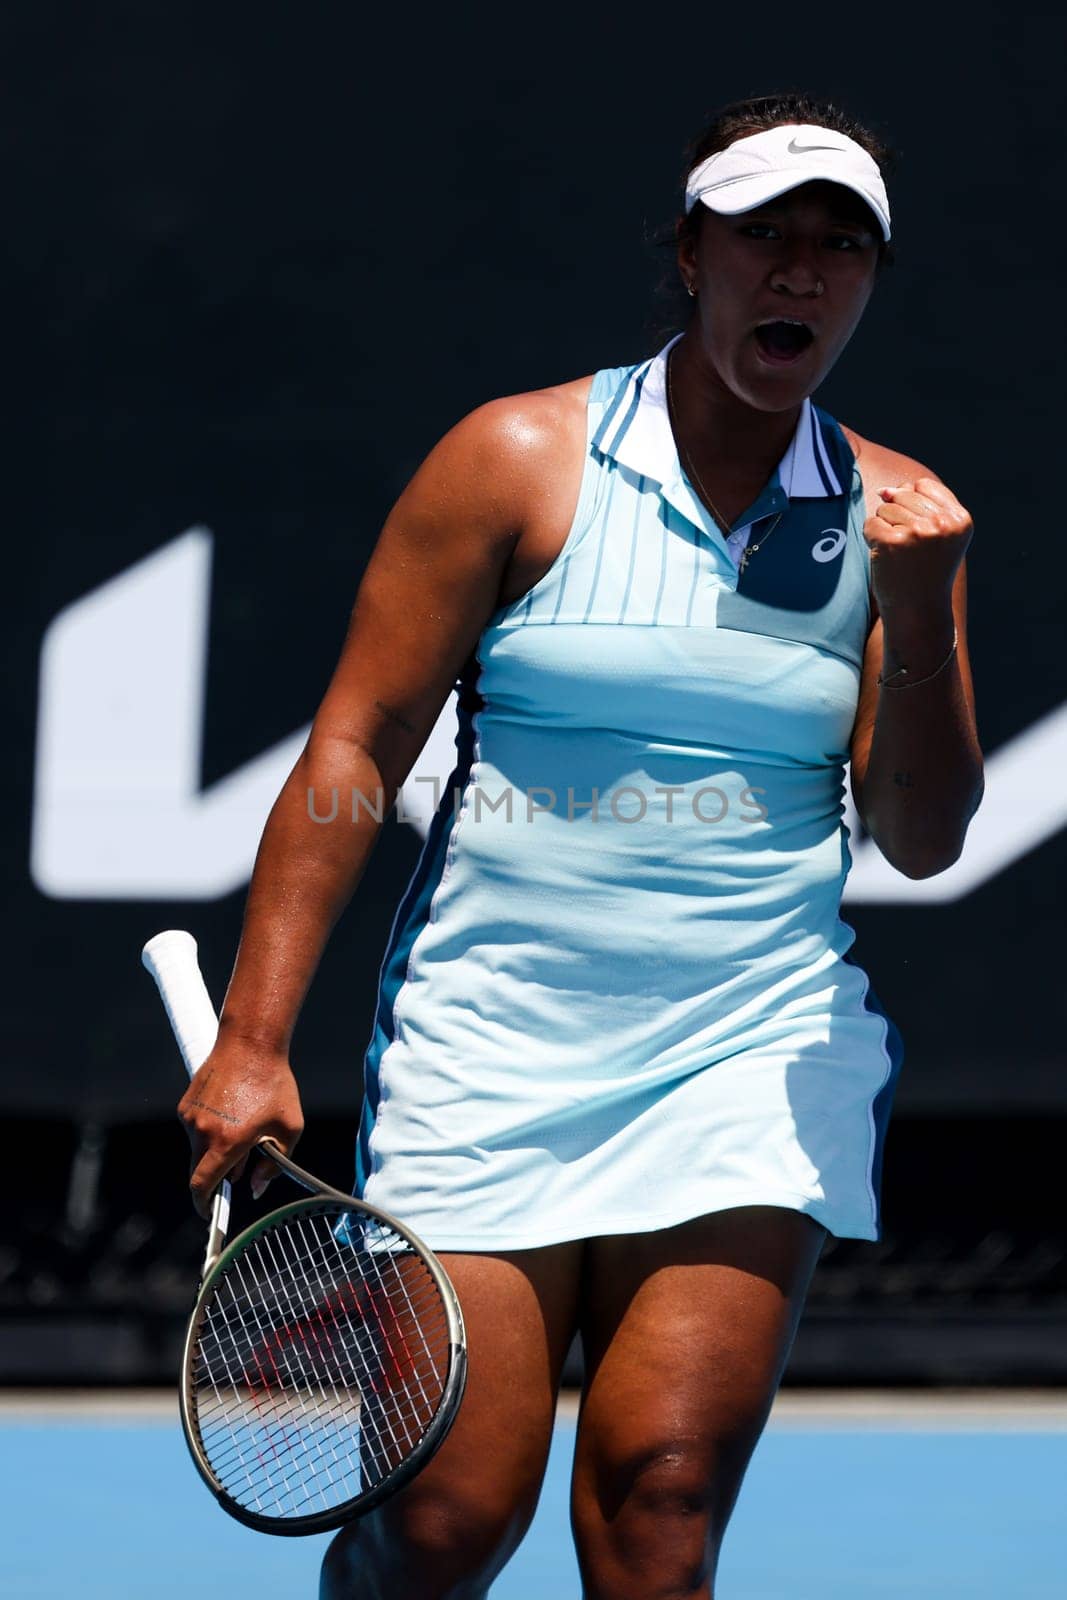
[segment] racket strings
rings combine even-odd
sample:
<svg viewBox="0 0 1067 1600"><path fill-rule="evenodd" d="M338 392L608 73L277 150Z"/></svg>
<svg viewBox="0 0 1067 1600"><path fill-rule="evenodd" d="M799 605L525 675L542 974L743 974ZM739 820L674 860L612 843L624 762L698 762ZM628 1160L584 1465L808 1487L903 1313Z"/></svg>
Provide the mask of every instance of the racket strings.
<svg viewBox="0 0 1067 1600"><path fill-rule="evenodd" d="M397 1359L397 1351L394 1347L400 1327L389 1314L380 1316L378 1325L387 1354L394 1370L398 1371L402 1370ZM389 1430L390 1439L397 1450L402 1451L402 1455L408 1453L421 1436L421 1430L413 1430L406 1428L406 1419L399 1413L397 1419L405 1429L405 1437L402 1441L397 1436L392 1421L386 1413L382 1413L381 1420ZM363 1358L363 1347L358 1340L358 1335L352 1327L346 1311L346 1321L350 1332L354 1337L355 1347ZM378 1271L379 1290L387 1294L386 1285L382 1279L381 1268L373 1255L369 1257ZM419 1384L421 1391L421 1398L428 1404L430 1417L434 1410L425 1389ZM408 1357L408 1369L418 1377L418 1368L411 1363L410 1354L405 1345L405 1357ZM402 1389L395 1390L395 1398L406 1398L406 1390ZM381 1428L378 1423L378 1419L374 1419L374 1431L381 1439ZM386 1394L388 1398L394 1394L390 1380L386 1385ZM339 1247L333 1234L331 1234L331 1242L335 1251L339 1251ZM406 1292L402 1273L398 1277L398 1285ZM405 1297L408 1301L408 1306L412 1311L410 1295ZM374 1389L378 1389L378 1384L371 1379ZM390 1339L390 1327L394 1332L394 1338ZM417 1321L414 1325L417 1329L419 1325ZM426 1347L428 1356L430 1347ZM382 1442L382 1450L384 1450L384 1442ZM374 1466L378 1466L378 1462L374 1462ZM400 1342L404 1343L401 1335ZM378 1301L381 1308L382 1301ZM374 1413L368 1413L369 1417ZM386 1306L390 1303L386 1301Z"/></svg>
<svg viewBox="0 0 1067 1600"><path fill-rule="evenodd" d="M268 1347L274 1371L266 1376L271 1385L267 1392L269 1396L276 1391L278 1384L285 1390L287 1377L293 1375L294 1365L289 1353L291 1341L287 1338L277 1348ZM310 1322L297 1330L303 1335L303 1354L311 1356L321 1376L325 1346L314 1317ZM285 1302L279 1302L282 1314L290 1316L299 1309L290 1295ZM315 1408L320 1420L328 1420L330 1408L320 1403ZM358 1382L362 1374L351 1371L339 1373L342 1381L349 1380ZM257 1356L257 1372L262 1382L264 1374L262 1358ZM335 1381L330 1384L336 1400L338 1394L335 1374ZM337 1356L337 1339L331 1341L334 1347L330 1354ZM308 1409L305 1399L302 1403L302 1409L306 1416ZM278 1366L277 1355L282 1355L282 1367ZM302 1275L306 1284L309 1278L306 1272ZM350 1319L346 1318L350 1330L352 1326ZM272 1409L276 1414L279 1408L275 1405ZM328 1367L332 1364L327 1360L324 1364ZM325 1334L330 1338L328 1326ZM409 1436L408 1443L414 1442ZM294 1456L300 1452L292 1451Z"/></svg>
<svg viewBox="0 0 1067 1600"><path fill-rule="evenodd" d="M282 1406L288 1408L292 1397L284 1391L284 1374L280 1374L277 1401L271 1407L271 1397L275 1390L269 1388L258 1396L261 1411L265 1413L271 1408L277 1415ZM391 1442L398 1447L398 1455L403 1456L405 1444L410 1448L417 1441L418 1431L406 1427L404 1438L400 1440L389 1416L383 1412L382 1419L389 1428ZM363 1418L364 1427L370 1427L376 1435L379 1452L384 1449L379 1426L373 1410L367 1410ZM339 1406L348 1406L350 1398L347 1394L339 1393L335 1381L331 1385L335 1400ZM354 1371L347 1376L355 1383L366 1382L367 1363L364 1357L362 1372ZM203 1401L201 1410L202 1426L213 1418L212 1407ZM320 1401L315 1408L320 1418L328 1418L330 1407ZM219 1456L215 1466L221 1470L231 1464L226 1456ZM447 1337L447 1322L437 1318L438 1330L443 1337ZM240 1440L236 1440L234 1453L240 1456ZM288 1372L292 1373L292 1364L286 1357L285 1366ZM420 1391L429 1400L424 1387ZM306 1412L307 1403L305 1398L303 1405ZM399 1421L405 1421L401 1413Z"/></svg>
<svg viewBox="0 0 1067 1600"><path fill-rule="evenodd" d="M282 1392L290 1394L299 1403L302 1423L314 1414L320 1423L326 1420L321 1407L309 1407L307 1395L301 1392L299 1364L292 1361L289 1341L267 1335L257 1310L257 1326L264 1337L262 1345L252 1351L257 1372L268 1384L268 1401L276 1391L264 1369L260 1349L269 1361L273 1378L280 1383ZM300 1472L300 1456L306 1453L306 1444L298 1447L299 1436L286 1427L287 1417L278 1415L277 1407L270 1403L262 1409L270 1418L266 1442L269 1446L271 1460L279 1472L292 1506L299 1491L292 1488L287 1473ZM351 1452L347 1450L344 1462L338 1454L336 1436L321 1431L315 1440L322 1452L320 1470L331 1490L337 1486L326 1454L328 1450L342 1482L352 1470ZM283 1266L277 1263L269 1234L262 1241L265 1253L271 1257L276 1285L286 1293L275 1302L283 1314L298 1319L302 1306L295 1304L288 1288ZM312 1320L311 1333L317 1348L310 1350L307 1339L307 1324L296 1323L295 1328L305 1344L304 1354L319 1357L317 1331Z"/></svg>
<svg viewBox="0 0 1067 1600"><path fill-rule="evenodd" d="M432 1413L439 1399L439 1393L429 1394L422 1382L423 1369L435 1370L435 1358L426 1337L426 1322L424 1316L427 1299L444 1315L444 1308L432 1276L423 1269L417 1276L422 1290L430 1289L431 1295L421 1295L418 1310L409 1289L408 1277L416 1275L397 1270L390 1282L386 1282L381 1266L381 1253L372 1250L367 1256L377 1275L377 1295L382 1304L392 1305L394 1284L408 1314L406 1320L383 1315L380 1320L385 1345L394 1373L407 1371L418 1385L424 1405ZM407 1341L410 1336L421 1345L420 1355L425 1358L425 1367L417 1361ZM391 1382L385 1387L388 1394L407 1395L406 1386L397 1390ZM335 1234L331 1232L331 1243L340 1260L339 1245ZM412 1252L407 1259L416 1262L422 1268L421 1260Z"/></svg>
<svg viewBox="0 0 1067 1600"><path fill-rule="evenodd" d="M360 1356L362 1371L358 1371L349 1364L349 1371L340 1373L343 1382L347 1379L359 1385L361 1381L365 1384L369 1375L371 1387L377 1387L367 1359L367 1340L361 1336L362 1331L353 1325L346 1311L344 1315L345 1328L351 1337L351 1351ZM343 1357L347 1353L342 1343L339 1349L334 1348L336 1341L331 1340L328 1327L323 1328L330 1348L325 1352L314 1318L310 1324L310 1331L315 1344L314 1357L321 1360L325 1354L327 1367L331 1366L333 1358L340 1358L343 1366ZM302 1242L309 1253L300 1266L306 1284L313 1294L322 1294L325 1288L322 1274L318 1274L318 1282L312 1286L308 1278L307 1265L315 1259L316 1242L307 1239L302 1223L300 1229ZM409 1430L401 1441L390 1425L391 1442L397 1447L396 1459L400 1460L417 1442L421 1434ZM364 1411L362 1420L364 1428L370 1423L377 1435L380 1451L385 1449L380 1437L380 1429L371 1411ZM389 1322L383 1318L381 1329L387 1350L389 1346ZM336 1244L331 1235L328 1248L332 1248L334 1254L338 1255ZM331 1309L344 1311L345 1302L343 1298L339 1306ZM323 1321L320 1309L318 1316L319 1323ZM372 1466L377 1466L377 1462L371 1462ZM379 1471L376 1476L384 1475Z"/></svg>
<svg viewBox="0 0 1067 1600"><path fill-rule="evenodd" d="M290 1483L290 1475L300 1473L303 1450L296 1447L301 1435L293 1430L293 1408L298 1405L302 1423L331 1421L311 1393L300 1390L300 1373L282 1344L276 1357L270 1345L270 1320L265 1321L240 1258L234 1264L235 1276L244 1292L244 1300L232 1298L226 1310L236 1321L220 1318L218 1305L212 1308L211 1320L214 1337L232 1336L236 1325L245 1336L234 1360L232 1342L229 1349L230 1373L243 1372L247 1383L235 1393L232 1385L224 1390L215 1374L211 1377L216 1406L201 1404L199 1419L201 1437L217 1476L228 1491L243 1479L256 1510L268 1509L260 1492L262 1476L273 1493L291 1507L302 1492L300 1476ZM333 1487L335 1482L324 1453L328 1447L336 1465L340 1463L334 1439L318 1436L317 1445L324 1452L320 1475ZM273 1310L282 1317L297 1311L289 1296L275 1299ZM202 1355L210 1352L210 1340L203 1340ZM217 1448L228 1435L229 1451ZM246 1453L251 1448L257 1465L251 1465ZM235 1397L241 1409L234 1416ZM276 1402L284 1394L285 1405ZM304 1436L314 1442L313 1432ZM351 1461L351 1448L344 1453Z"/></svg>
<svg viewBox="0 0 1067 1600"><path fill-rule="evenodd" d="M274 1401L290 1387L297 1367L293 1359L294 1342L292 1334L297 1333L296 1347L303 1345L302 1355L310 1355L321 1379L325 1346L316 1322L322 1316L294 1329L291 1323L292 1316L304 1308L303 1302L297 1303L291 1292L283 1296L276 1296L273 1311L281 1314L282 1320L290 1319L286 1339L268 1342L264 1348L270 1368L264 1366L264 1354L253 1345L253 1352L258 1389L255 1396L261 1413L270 1413L270 1420L277 1424L280 1408ZM280 1466L279 1457L284 1449L286 1466L303 1470L306 1448L295 1446L292 1437L280 1436L276 1425L268 1437L268 1457L272 1465ZM321 1423L331 1422L329 1403L322 1405L322 1392L330 1393L322 1386L315 1406L316 1420ZM235 1443L238 1463L248 1469L246 1452L239 1437ZM328 1440L335 1465L343 1471L344 1466L334 1438ZM252 1301L255 1311L254 1325L257 1330L265 1327L261 1309ZM300 1401L303 1420L307 1420L310 1408L304 1396ZM323 1468L327 1479L333 1479L328 1460L323 1460ZM242 1317L242 1326L247 1330L249 1326L248 1317ZM242 1272L243 1286L248 1293L247 1276ZM289 1474L283 1470L281 1474L287 1488ZM276 1252L271 1252L275 1269L278 1265ZM337 1398L336 1381L329 1385ZM264 1453L261 1449L258 1456L265 1467ZM308 1273L303 1272L304 1286L309 1282ZM220 1457L223 1467L229 1463Z"/></svg>
<svg viewBox="0 0 1067 1600"><path fill-rule="evenodd" d="M327 1511L370 1490L413 1453L436 1415L448 1379L451 1344L447 1311L432 1273L406 1240L383 1225L321 1202L291 1213L264 1229L226 1266L203 1309L191 1369L190 1408L206 1460L224 1493L246 1508L280 1520L302 1515L310 1506Z"/></svg>

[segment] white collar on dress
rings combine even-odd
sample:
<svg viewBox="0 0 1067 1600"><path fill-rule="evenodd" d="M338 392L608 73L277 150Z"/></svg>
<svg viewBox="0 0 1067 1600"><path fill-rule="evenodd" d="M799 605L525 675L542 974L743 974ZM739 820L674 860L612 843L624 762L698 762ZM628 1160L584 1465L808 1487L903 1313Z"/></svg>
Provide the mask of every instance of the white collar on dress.
<svg viewBox="0 0 1067 1600"><path fill-rule="evenodd" d="M677 335L655 356L635 368L609 407L592 441L598 449L632 470L664 486L677 480L680 468L667 405L666 366L668 352L683 335ZM821 498L841 495L844 490L823 438L810 397L805 397L793 436L777 468L777 479L789 497Z"/></svg>

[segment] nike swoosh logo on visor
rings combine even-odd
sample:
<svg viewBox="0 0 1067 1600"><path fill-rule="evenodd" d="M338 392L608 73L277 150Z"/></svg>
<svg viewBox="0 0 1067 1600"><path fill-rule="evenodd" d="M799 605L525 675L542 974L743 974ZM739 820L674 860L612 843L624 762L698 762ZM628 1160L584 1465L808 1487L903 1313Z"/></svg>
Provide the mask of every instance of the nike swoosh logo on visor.
<svg viewBox="0 0 1067 1600"><path fill-rule="evenodd" d="M840 146L810 145L798 145L794 139L791 139L786 147L789 152L798 154L816 150L832 150L839 151L843 148Z"/></svg>

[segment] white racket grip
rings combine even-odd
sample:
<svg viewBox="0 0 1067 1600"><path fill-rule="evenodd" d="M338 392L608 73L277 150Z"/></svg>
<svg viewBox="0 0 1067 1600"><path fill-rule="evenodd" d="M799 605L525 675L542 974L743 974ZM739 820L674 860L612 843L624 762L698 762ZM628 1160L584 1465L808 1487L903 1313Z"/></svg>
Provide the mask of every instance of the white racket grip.
<svg viewBox="0 0 1067 1600"><path fill-rule="evenodd" d="M218 1030L217 1018L199 966L196 941L186 930L167 930L156 935L146 943L142 951L142 963L155 980L190 1078L206 1060L214 1045ZM219 1257L228 1231L231 1199L231 1184L224 1179L216 1191L213 1202L208 1241L201 1278L205 1278Z"/></svg>
<svg viewBox="0 0 1067 1600"><path fill-rule="evenodd" d="M169 930L157 934L144 945L141 961L155 980L190 1077L200 1068L214 1046L218 1030L217 1018L198 963L196 940L185 930Z"/></svg>

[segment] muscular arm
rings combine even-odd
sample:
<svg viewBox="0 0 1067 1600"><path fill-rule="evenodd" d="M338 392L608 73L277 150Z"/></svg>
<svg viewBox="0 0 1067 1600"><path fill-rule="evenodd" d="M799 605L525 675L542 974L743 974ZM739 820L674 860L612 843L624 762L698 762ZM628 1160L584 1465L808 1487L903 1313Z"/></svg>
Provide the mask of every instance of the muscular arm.
<svg viewBox="0 0 1067 1600"><path fill-rule="evenodd" d="M285 1049L330 930L354 891L381 829L369 806L360 806L353 822L351 796L354 789L386 816L497 601L498 590L522 511L501 468L509 444L506 423L477 413L443 439L407 487L386 521L358 591L340 659L312 724L309 740L270 813L254 867L236 964L219 1027L271 1048ZM315 821L330 816L334 791L339 799L335 821Z"/></svg>
<svg viewBox="0 0 1067 1600"><path fill-rule="evenodd" d="M376 816L362 804L352 820L351 792L363 794L384 820L498 600L501 582L537 486L549 474L553 435L541 396L493 402L467 417L440 442L408 485L386 522L360 584L339 663L314 719L309 739L270 813L256 858L235 966L221 1014L219 1041L178 1108L192 1142L194 1203L205 1214L211 1193L225 1173L240 1168L256 1139L269 1132L290 1150L303 1125L287 1059L290 1036L330 931L357 886L381 829ZM335 821L314 821L330 815L332 790L339 794Z"/></svg>
<svg viewBox="0 0 1067 1600"><path fill-rule="evenodd" d="M946 870L961 854L968 825L978 807L984 788L982 755L977 736L974 694L967 643L967 562L961 561L949 594L918 588L913 603L875 619L867 641L851 754L851 777L854 800L865 826L891 864L908 877L924 878ZM871 512L877 509L881 487L937 476L916 461L865 443L859 460ZM954 626L958 635L957 654L933 680L907 688L879 687L877 679L906 663L911 678L925 677L941 664L951 648Z"/></svg>

